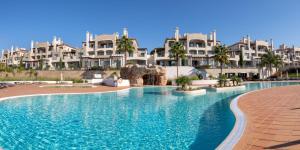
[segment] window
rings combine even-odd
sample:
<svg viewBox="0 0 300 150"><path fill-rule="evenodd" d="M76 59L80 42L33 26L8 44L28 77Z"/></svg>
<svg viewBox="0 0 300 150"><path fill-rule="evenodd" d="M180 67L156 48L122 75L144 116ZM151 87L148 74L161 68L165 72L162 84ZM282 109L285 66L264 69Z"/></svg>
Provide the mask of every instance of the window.
<svg viewBox="0 0 300 150"><path fill-rule="evenodd" d="M98 51L98 56L100 56L104 55L104 51Z"/></svg>
<svg viewBox="0 0 300 150"><path fill-rule="evenodd" d="M214 54L214 52L212 51L208 51L206 52L210 55Z"/></svg>
<svg viewBox="0 0 300 150"><path fill-rule="evenodd" d="M131 53L133 52L129 53L129 57L133 57L133 53Z"/></svg>
<svg viewBox="0 0 300 150"><path fill-rule="evenodd" d="M245 53L247 59L250 59L250 57L249 53Z"/></svg>
<svg viewBox="0 0 300 150"><path fill-rule="evenodd" d="M175 42L173 41L169 41L169 47L172 47L173 46Z"/></svg>
<svg viewBox="0 0 300 150"><path fill-rule="evenodd" d="M198 53L200 55L205 55L205 51L201 50L199 50Z"/></svg>
<svg viewBox="0 0 300 150"><path fill-rule="evenodd" d="M197 53L197 51L195 50L191 50L190 49L189 54L193 54L196 55Z"/></svg>
<svg viewBox="0 0 300 150"><path fill-rule="evenodd" d="M113 51L109 50L107 52L106 50L106 55L112 55L113 53Z"/></svg>
<svg viewBox="0 0 300 150"><path fill-rule="evenodd" d="M94 55L96 53L93 51L87 53L90 55Z"/></svg>

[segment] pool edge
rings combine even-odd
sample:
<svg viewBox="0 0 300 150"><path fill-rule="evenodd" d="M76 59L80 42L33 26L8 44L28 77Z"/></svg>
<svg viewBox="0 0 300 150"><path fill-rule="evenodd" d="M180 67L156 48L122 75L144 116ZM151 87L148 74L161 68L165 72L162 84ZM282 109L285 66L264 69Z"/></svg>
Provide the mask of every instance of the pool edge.
<svg viewBox="0 0 300 150"><path fill-rule="evenodd" d="M95 92L91 92L79 93L81 92L73 93L54 93L38 94L28 94L22 95L12 96L4 97L0 98L0 102L6 100L18 98L27 97L43 96L58 95L78 95L93 94L109 93L115 92L129 90L137 87L128 87L128 88L116 90L104 91Z"/></svg>
<svg viewBox="0 0 300 150"><path fill-rule="evenodd" d="M254 90L256 91L251 91L240 95L233 99L231 103L230 104L230 108L234 115L236 120L233 128L229 134L216 149L219 150L229 149L233 149L236 144L238 143L242 136L244 132L246 127L247 121L246 117L242 110L238 107L238 101L241 97L253 92L257 91L259 90Z"/></svg>

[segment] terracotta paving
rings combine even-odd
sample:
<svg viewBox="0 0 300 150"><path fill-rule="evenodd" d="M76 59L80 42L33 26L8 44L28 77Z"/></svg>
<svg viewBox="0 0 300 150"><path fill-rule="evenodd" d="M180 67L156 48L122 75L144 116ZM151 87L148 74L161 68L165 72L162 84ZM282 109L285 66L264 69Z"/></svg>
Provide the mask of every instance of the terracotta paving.
<svg viewBox="0 0 300 150"><path fill-rule="evenodd" d="M247 124L246 129L240 141L234 148L239 150L258 149L291 149L300 150L300 86L288 86L286 87L278 87L259 91L248 94L240 98L238 104L240 108L245 114L247 118Z"/></svg>
<svg viewBox="0 0 300 150"><path fill-rule="evenodd" d="M41 85L17 85L17 86L0 89L0 98L12 96L24 95L37 94L41 94L60 93L78 93L97 92L112 91L124 89L129 88L127 87L112 87L102 86L98 86L94 88L88 87L89 88L75 87L60 88L48 87L38 87Z"/></svg>

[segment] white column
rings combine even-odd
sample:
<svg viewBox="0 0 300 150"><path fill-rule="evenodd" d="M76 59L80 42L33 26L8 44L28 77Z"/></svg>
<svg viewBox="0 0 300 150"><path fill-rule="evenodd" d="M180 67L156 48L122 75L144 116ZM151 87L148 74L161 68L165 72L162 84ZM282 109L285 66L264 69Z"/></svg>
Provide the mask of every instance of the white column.
<svg viewBox="0 0 300 150"><path fill-rule="evenodd" d="M109 67L111 67L112 63L112 59L110 57L109 61L110 61Z"/></svg>

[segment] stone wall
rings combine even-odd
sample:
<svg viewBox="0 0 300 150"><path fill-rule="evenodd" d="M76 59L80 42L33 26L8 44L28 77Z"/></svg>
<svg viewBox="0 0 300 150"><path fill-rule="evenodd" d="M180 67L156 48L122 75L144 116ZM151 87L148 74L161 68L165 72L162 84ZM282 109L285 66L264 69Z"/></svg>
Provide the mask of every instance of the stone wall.
<svg viewBox="0 0 300 150"><path fill-rule="evenodd" d="M125 79L129 79L130 81L131 86L142 86L144 85L144 81L143 77L146 75L155 76L155 80L157 80L153 83L156 85L160 85L162 86L167 84L166 70L164 67L158 66L147 67L143 66L135 65L128 65L128 66L121 68L120 72L121 78Z"/></svg>

